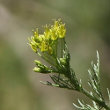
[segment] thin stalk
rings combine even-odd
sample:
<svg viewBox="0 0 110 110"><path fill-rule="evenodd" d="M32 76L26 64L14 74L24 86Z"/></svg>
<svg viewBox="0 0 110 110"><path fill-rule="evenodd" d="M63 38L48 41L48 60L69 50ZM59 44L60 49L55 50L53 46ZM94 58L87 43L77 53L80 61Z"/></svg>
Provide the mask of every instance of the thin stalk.
<svg viewBox="0 0 110 110"><path fill-rule="evenodd" d="M71 71L69 71L69 75L65 77L68 77L70 80L71 84L75 85L76 91L77 91L84 94L85 95L89 98L94 101L103 108L107 109L105 110L110 110L110 107L106 104L104 100L101 100L92 95L82 87L80 86L78 81L75 74L75 77L74 75L75 80L74 82L72 78L71 80ZM69 70L70 70L70 69L69 68ZM75 83L76 82L78 83Z"/></svg>
<svg viewBox="0 0 110 110"><path fill-rule="evenodd" d="M81 92L91 99L95 101L97 103L102 107L104 107L106 110L110 110L110 108L105 102L100 100L93 96L87 91L85 89L81 88L79 92Z"/></svg>

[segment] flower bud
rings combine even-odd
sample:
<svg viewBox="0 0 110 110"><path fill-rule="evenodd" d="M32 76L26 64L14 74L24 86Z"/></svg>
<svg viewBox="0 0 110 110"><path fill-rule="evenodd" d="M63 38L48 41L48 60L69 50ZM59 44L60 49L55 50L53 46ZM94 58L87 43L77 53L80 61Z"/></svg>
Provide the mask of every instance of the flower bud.
<svg viewBox="0 0 110 110"><path fill-rule="evenodd" d="M62 65L65 65L66 63L66 58L60 58L60 61Z"/></svg>
<svg viewBox="0 0 110 110"><path fill-rule="evenodd" d="M42 65L40 61L36 60L34 61L36 65Z"/></svg>
<svg viewBox="0 0 110 110"><path fill-rule="evenodd" d="M35 67L34 67L33 71L37 72L41 72L41 68Z"/></svg>

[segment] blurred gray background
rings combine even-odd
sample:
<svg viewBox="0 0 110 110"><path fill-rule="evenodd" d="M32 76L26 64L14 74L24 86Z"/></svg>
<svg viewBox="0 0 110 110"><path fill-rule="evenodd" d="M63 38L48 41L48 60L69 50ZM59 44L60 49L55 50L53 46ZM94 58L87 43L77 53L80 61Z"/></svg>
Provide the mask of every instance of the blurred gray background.
<svg viewBox="0 0 110 110"><path fill-rule="evenodd" d="M88 89L87 85L88 75L87 70L90 66L91 59L96 61L96 50L98 50L100 54L101 62L101 80L102 90L106 99L107 97L106 87L110 88L110 28L110 0L91 0L93 1L87 0L0 0L0 110L71 110L75 109L72 104L73 102L76 103L78 98L83 99L89 103L89 100L85 96L74 91L70 91L65 89L54 88L43 85L39 83L40 80L45 81L50 79L48 75L38 74L32 71L33 67L35 66L33 62L36 59L40 59L30 48L27 44L28 40L26 39L31 36L32 33L31 30L37 27L41 27L46 24L51 24L53 19L61 18L66 24L67 31L66 38L67 43L71 54L71 65L76 72L78 78L81 78L84 85Z"/></svg>

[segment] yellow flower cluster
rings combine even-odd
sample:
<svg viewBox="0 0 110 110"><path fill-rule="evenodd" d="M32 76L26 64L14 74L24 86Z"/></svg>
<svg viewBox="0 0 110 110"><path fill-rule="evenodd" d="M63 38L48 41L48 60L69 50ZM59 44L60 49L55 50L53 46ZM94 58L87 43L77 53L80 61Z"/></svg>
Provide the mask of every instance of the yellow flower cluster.
<svg viewBox="0 0 110 110"><path fill-rule="evenodd" d="M54 24L50 26L47 26L47 24L44 28L44 32L43 34L39 34L38 31L38 29L35 29L37 30L33 32L33 36L32 36L30 40L29 38L29 43L32 49L36 52L38 52L39 49L41 52L45 52L46 51L50 53L51 55L53 52L53 48L54 50L53 46L54 42L56 42L58 38L64 38L66 33L65 24L62 23L60 19L56 20L58 21L54 21Z"/></svg>

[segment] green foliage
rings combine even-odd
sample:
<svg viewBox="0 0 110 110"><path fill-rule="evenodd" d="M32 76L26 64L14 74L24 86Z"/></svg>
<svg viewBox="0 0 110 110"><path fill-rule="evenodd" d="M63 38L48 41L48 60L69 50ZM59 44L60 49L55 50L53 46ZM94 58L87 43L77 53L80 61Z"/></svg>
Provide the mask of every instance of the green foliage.
<svg viewBox="0 0 110 110"><path fill-rule="evenodd" d="M99 110L103 109L110 110L110 108L106 102L102 93L100 85L100 65L99 54L97 50L97 64L91 63L91 67L88 71L89 75L89 79L88 84L91 89L91 91L87 91L83 86L81 82L81 81L78 80L74 71L71 67L70 62L70 54L67 45L65 41L65 37L63 36L62 38L58 38L60 36L57 36L57 38L58 39L53 39L54 43L52 43L49 46L49 41L52 40L53 34L47 38L47 34L45 35L44 33L44 36L41 42L39 43L41 44L45 41L47 45L43 46L44 48L45 51L38 50L38 46L37 47L38 42L35 38L35 36L31 38L30 45L32 48L32 50L34 45L34 51L43 58L46 62L50 64L50 67L43 64L39 61L35 61L37 67L35 67L33 71L51 75L50 76L50 77L54 83L48 81L46 82L42 82L41 80L41 83L51 86L55 87L64 88L77 91L84 94L85 95L92 100L93 104L93 108L91 105L87 104L83 101L78 100L79 106L75 104L73 104L77 109L84 110ZM59 31L60 23L58 27L57 25L55 28L55 32L54 34L58 35ZM48 50L51 45L52 49L52 53L48 52ZM41 34L38 34L37 32L37 39L40 39ZM107 90L109 99L110 101L110 94L108 89ZM39 45L40 50L42 48L42 44L40 47ZM55 24L51 26L52 27L54 27ZM51 30L51 28L49 32L50 34ZM45 50L45 47L46 48L48 49ZM36 32L37 31L33 32L36 33ZM55 22L57 22L56 20ZM60 43L60 47L59 45Z"/></svg>

